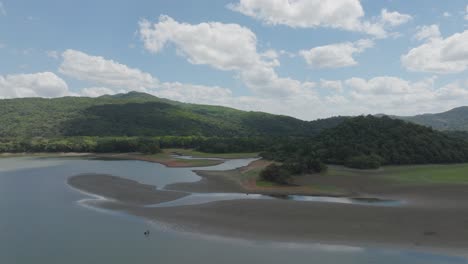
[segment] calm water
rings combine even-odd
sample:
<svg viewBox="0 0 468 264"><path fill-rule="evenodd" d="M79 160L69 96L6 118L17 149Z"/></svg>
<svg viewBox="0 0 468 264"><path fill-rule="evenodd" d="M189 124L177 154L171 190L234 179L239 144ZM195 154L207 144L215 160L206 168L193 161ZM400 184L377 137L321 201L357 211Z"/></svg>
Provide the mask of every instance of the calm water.
<svg viewBox="0 0 468 264"><path fill-rule="evenodd" d="M343 246L309 245L289 243L273 243L244 241L177 233L158 225L132 216L87 208L77 202L89 197L68 187L66 183L67 177L82 173L104 173L134 179L140 182L156 185L161 188L170 183L196 181L200 178L185 168L167 168L158 164L135 161L108 161L72 159L5 158L0 160L0 263L160 263L316 263L320 264L335 263L409 263L413 264L450 263L468 263L466 259L383 249L373 249ZM210 169L228 169L244 165L247 160L235 160ZM142 232L147 229L152 229L151 237L145 238Z"/></svg>

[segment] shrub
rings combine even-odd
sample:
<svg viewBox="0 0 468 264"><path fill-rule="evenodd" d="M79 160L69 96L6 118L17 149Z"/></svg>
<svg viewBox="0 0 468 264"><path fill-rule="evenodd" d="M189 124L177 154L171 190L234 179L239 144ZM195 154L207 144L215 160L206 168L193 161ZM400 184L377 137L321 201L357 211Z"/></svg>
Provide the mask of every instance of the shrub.
<svg viewBox="0 0 468 264"><path fill-rule="evenodd" d="M376 169L380 167L383 161L383 160L380 156L375 154L370 154L372 155L361 155L348 158L345 162L345 166L352 168L363 169Z"/></svg>

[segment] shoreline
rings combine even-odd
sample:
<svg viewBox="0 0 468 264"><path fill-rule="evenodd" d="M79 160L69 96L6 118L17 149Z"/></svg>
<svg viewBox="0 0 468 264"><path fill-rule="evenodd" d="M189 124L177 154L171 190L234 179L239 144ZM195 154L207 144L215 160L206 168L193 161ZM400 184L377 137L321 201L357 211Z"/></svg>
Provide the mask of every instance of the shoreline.
<svg viewBox="0 0 468 264"><path fill-rule="evenodd" d="M463 223L454 224L450 219L461 217L468 218L468 210L436 211L424 209L406 208L402 210L398 208L380 207L274 200L231 200L213 202L197 205L152 208L112 202L108 201L98 204L100 208L125 212L129 214L147 219L171 227L174 231L201 235L216 236L254 241L266 241L290 243L320 243L345 245L361 247L371 247L407 250L436 254L447 254L458 256L468 257L466 236L468 235ZM432 217L437 213L444 213L444 216Z"/></svg>
<svg viewBox="0 0 468 264"><path fill-rule="evenodd" d="M81 174L67 178L67 185L84 192L96 195L97 197L106 198L107 202L110 202L126 204L134 206L142 206L152 204L156 204L176 200L189 195L188 193L173 191L158 190L156 186L144 184L142 184L136 181L110 175L100 174Z"/></svg>
<svg viewBox="0 0 468 264"><path fill-rule="evenodd" d="M468 238L468 205L460 205L453 208L433 207L385 207L294 201L276 199L272 200L240 200L218 201L203 204L168 207L146 207L136 203L104 201L98 204L99 208L121 211L150 220L172 226L177 226L176 231L210 235L259 241L267 241L309 243L345 244L352 246L386 247L438 254L448 254L467 257ZM97 188L91 193L101 196L108 197L103 193L107 190L113 189L112 185L105 184L105 188ZM134 185L131 180L123 180L122 184ZM132 187L128 187L132 194L139 193ZM102 178L106 180L116 180L112 178Z"/></svg>
<svg viewBox="0 0 468 264"><path fill-rule="evenodd" d="M152 157L153 155L147 155L139 153L102 153L80 152L34 152L36 153L28 152L21 153L0 153L0 158L21 157L55 157L64 158L71 157L69 158L77 157L116 160L135 160L156 163L172 168L181 168L202 167L218 165L224 163L224 160L200 159L195 160L185 159L179 159L175 157L171 157L168 153L159 153L162 157Z"/></svg>
<svg viewBox="0 0 468 264"><path fill-rule="evenodd" d="M468 198L467 186L453 185L402 185L382 184L381 178L369 183L367 176L349 176L351 181L342 183L352 189L357 184L368 183L356 190L358 194L378 194L382 197L411 201L409 205L390 207L295 201L278 199L266 200L238 200L216 201L202 204L167 207L146 207L145 205L176 200L193 192L230 192L253 193L252 189L246 189L241 180L248 183L250 179L231 179L232 175L218 174L224 172L248 170L262 162L257 160L246 166L229 171L195 171L201 177L200 181L191 183L178 183L167 186L161 193L152 186L108 175L99 179L100 183L96 187L94 175L88 175L87 183L92 189L70 184L71 188L107 199L89 205L102 209L118 211L170 226L176 231L238 239L294 243L320 243L396 249L404 249L429 253L468 257L468 227ZM330 176L319 177L304 179L304 181L320 182L337 180ZM122 183L125 196L111 196L108 192L122 191ZM313 193L298 193L308 195L327 195L327 193ZM150 190L149 194L142 194L140 190ZM278 188L265 188L273 191ZM153 198L146 200L145 195ZM254 192L262 194L270 193ZM344 196L352 198L356 196Z"/></svg>

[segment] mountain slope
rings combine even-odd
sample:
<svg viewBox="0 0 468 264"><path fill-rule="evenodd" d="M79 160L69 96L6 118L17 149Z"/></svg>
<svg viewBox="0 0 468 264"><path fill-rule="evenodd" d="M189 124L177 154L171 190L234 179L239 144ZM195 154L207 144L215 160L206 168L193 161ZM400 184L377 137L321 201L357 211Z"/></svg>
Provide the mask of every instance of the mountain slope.
<svg viewBox="0 0 468 264"><path fill-rule="evenodd" d="M402 117L400 116L396 118L431 127L438 130L463 131L468 131L468 105L463 107L459 107L442 113L432 114L425 114L407 117Z"/></svg>
<svg viewBox="0 0 468 264"><path fill-rule="evenodd" d="M28 98L0 100L0 137L50 137L73 136L161 136L172 135L179 136L192 135L228 137L233 136L309 136L318 134L323 129L335 126L344 120L344 117L308 122L286 116L276 115L258 112L247 112L225 107L189 104L163 99L142 93L131 92L111 96L107 95L96 98L78 97L67 97L50 99L38 98Z"/></svg>

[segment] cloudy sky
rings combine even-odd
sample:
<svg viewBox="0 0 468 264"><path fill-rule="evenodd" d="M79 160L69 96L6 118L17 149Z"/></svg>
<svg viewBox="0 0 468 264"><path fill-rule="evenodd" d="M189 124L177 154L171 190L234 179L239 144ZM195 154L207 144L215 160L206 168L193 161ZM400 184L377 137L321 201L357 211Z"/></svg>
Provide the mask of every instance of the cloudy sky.
<svg viewBox="0 0 468 264"><path fill-rule="evenodd" d="M289 115L308 120L338 115L350 115L384 113L402 115L444 111L462 105L468 105L468 2L464 0L360 0L201 0L197 1L175 0L101 0L42 0L0 0L0 98L32 97L95 96L132 91L146 92L157 96L185 102L231 106L236 108Z"/></svg>

